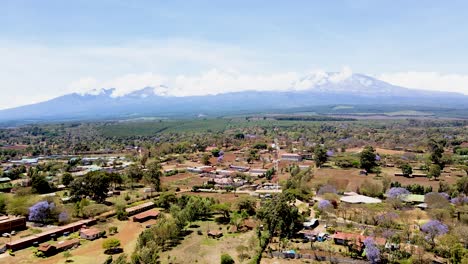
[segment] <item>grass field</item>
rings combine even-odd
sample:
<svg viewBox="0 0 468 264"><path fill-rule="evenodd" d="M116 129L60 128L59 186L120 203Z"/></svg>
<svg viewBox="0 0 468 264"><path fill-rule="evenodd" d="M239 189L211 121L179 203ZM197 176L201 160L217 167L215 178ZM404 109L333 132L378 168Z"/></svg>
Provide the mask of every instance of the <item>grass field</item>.
<svg viewBox="0 0 468 264"><path fill-rule="evenodd" d="M175 264L192 263L202 263L204 264L219 263L220 261L221 254L227 253L233 257L236 263L248 263L249 259L240 260L236 248L240 245L248 246L250 255L254 251L251 251L257 244L255 232L251 231L244 233L239 233L229 234L226 229L229 226L221 226L212 221L198 221L193 223L197 227L189 229L192 233L183 239L182 243L169 251L161 253L160 260L162 264L169 263ZM218 239L208 238L206 234L208 230L219 230L220 227L224 236ZM196 232L201 231L201 236Z"/></svg>

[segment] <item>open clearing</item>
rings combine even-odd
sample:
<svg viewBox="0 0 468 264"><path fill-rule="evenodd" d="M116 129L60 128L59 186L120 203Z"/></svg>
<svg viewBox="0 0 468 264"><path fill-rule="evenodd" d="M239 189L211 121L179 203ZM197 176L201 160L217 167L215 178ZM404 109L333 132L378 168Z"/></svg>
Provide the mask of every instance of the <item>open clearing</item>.
<svg viewBox="0 0 468 264"><path fill-rule="evenodd" d="M251 249L255 246L249 246L250 242L256 245L256 239L255 232L251 231L244 233L237 233L229 234L226 229L230 227L219 225L212 221L197 221L192 224L200 227L190 228L189 229L192 233L184 238L179 245L169 251L161 253L160 257L161 263L165 264L166 263L180 264L189 263L207 263L205 264L219 263L220 261L221 254L226 253L232 256L237 263L248 263L249 259L242 261L238 258L238 253L236 249L239 245L244 245ZM219 230L221 227L223 233L223 237L216 239L207 237L207 230ZM198 229L203 233L201 235L197 234ZM249 254L252 255L252 250Z"/></svg>

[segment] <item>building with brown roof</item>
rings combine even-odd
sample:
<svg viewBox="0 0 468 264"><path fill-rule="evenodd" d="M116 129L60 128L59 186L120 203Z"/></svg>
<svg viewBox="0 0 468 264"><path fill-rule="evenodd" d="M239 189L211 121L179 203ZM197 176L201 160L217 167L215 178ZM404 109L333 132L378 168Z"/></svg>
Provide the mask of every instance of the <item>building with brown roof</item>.
<svg viewBox="0 0 468 264"><path fill-rule="evenodd" d="M39 245L38 250L39 251L43 253L44 255L49 256L71 249L80 245L80 240L76 238L76 239L61 241L55 245L52 245L48 243L46 243Z"/></svg>
<svg viewBox="0 0 468 264"><path fill-rule="evenodd" d="M334 241L335 244L339 245L343 245L354 248L354 249L358 251L362 251L364 248L364 242L367 238L371 238L374 240L377 245L381 245L381 246L385 245L386 240L384 238L378 237L372 237L366 236L359 234L340 232L336 232L332 237Z"/></svg>
<svg viewBox="0 0 468 264"><path fill-rule="evenodd" d="M148 210L150 211L143 212L138 214L133 217L133 221L136 222L144 222L151 219L155 219L159 216L160 212L156 210Z"/></svg>
<svg viewBox="0 0 468 264"><path fill-rule="evenodd" d="M131 216L137 214L141 212L146 211L155 207L155 204L152 202L147 202L133 207L127 208L125 210L129 216Z"/></svg>
<svg viewBox="0 0 468 264"><path fill-rule="evenodd" d="M6 248L14 250L19 250L31 246L36 242L40 243L41 242L47 241L55 237L63 235L66 232L75 232L88 225L96 224L96 219L88 219L86 220L82 220L75 222L69 224L55 229L50 230L37 234L14 240L6 244Z"/></svg>
<svg viewBox="0 0 468 264"><path fill-rule="evenodd" d="M9 233L14 230L22 230L26 229L26 218L24 217L12 217L6 216L0 218L0 234L5 233Z"/></svg>
<svg viewBox="0 0 468 264"><path fill-rule="evenodd" d="M101 232L99 229L95 228L82 228L79 233L81 238L89 240L93 240L98 238L101 236Z"/></svg>

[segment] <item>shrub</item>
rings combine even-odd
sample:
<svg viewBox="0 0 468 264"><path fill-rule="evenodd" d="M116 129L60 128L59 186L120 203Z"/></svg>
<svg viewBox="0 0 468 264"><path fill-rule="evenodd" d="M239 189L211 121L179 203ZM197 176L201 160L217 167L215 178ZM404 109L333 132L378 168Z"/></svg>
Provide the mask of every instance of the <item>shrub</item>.
<svg viewBox="0 0 468 264"><path fill-rule="evenodd" d="M235 263L232 257L228 254L225 253L221 255L221 264L233 264Z"/></svg>

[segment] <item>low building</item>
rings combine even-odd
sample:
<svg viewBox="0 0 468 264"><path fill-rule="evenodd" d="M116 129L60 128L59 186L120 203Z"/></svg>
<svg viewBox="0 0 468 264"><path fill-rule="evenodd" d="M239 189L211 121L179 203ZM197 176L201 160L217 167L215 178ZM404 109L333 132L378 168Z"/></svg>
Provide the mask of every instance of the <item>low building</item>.
<svg viewBox="0 0 468 264"><path fill-rule="evenodd" d="M71 249L80 245L80 240L77 238L69 240L61 241L60 241L56 246L57 251L60 252Z"/></svg>
<svg viewBox="0 0 468 264"><path fill-rule="evenodd" d="M382 201L382 200L375 198L367 196L361 195L350 195L348 196L344 196L340 198L340 201L347 203L354 204L368 204L381 203Z"/></svg>
<svg viewBox="0 0 468 264"><path fill-rule="evenodd" d="M404 195L401 197L402 201L408 203L413 204L417 204L424 203L425 199L425 197L424 195L414 194L407 194L409 195Z"/></svg>
<svg viewBox="0 0 468 264"><path fill-rule="evenodd" d="M61 241L55 245L52 245L48 243L46 243L39 245L38 250L39 251L43 253L44 255L49 256L65 251L71 249L80 245L80 240L76 238L76 239Z"/></svg>
<svg viewBox="0 0 468 264"><path fill-rule="evenodd" d="M24 217L15 217L3 216L5 217L0 217L0 234L6 233L10 233L11 231L22 230L26 229L26 218Z"/></svg>
<svg viewBox="0 0 468 264"><path fill-rule="evenodd" d="M263 176L267 173L267 169L253 168L249 171L249 174L252 176L260 177Z"/></svg>
<svg viewBox="0 0 468 264"><path fill-rule="evenodd" d="M36 158L24 158L20 160L11 160L10 162L14 164L20 164L29 165L33 165L38 164L38 159Z"/></svg>
<svg viewBox="0 0 468 264"><path fill-rule="evenodd" d="M43 253L46 256L50 256L54 254L55 254L56 250L55 246L52 245L48 243L46 243L39 245L38 250L38 251Z"/></svg>
<svg viewBox="0 0 468 264"><path fill-rule="evenodd" d="M136 222L143 222L147 221L151 219L155 219L159 216L160 212L156 210L148 210L150 211L143 212L138 214L133 217L133 221Z"/></svg>
<svg viewBox="0 0 468 264"><path fill-rule="evenodd" d="M101 231L96 228L82 228L79 233L81 238L89 240L93 240L99 238L101 235Z"/></svg>
<svg viewBox="0 0 468 264"><path fill-rule="evenodd" d="M302 161L302 156L298 154L290 153L285 153L281 155L281 160L286 161L291 161L298 162Z"/></svg>
<svg viewBox="0 0 468 264"><path fill-rule="evenodd" d="M50 240L50 239L55 238L62 235L67 232L75 232L86 226L95 224L98 221L95 219L89 219L85 220L82 220L75 222L69 224L55 229L45 231L41 233L32 235L18 239L19 240L14 240L6 244L6 248L13 250L18 250L32 246L36 242L38 243Z"/></svg>
<svg viewBox="0 0 468 264"><path fill-rule="evenodd" d="M250 168L249 167L234 165L229 165L229 169L230 168L237 171L242 172L246 172L250 170Z"/></svg>
<svg viewBox="0 0 468 264"><path fill-rule="evenodd" d="M334 241L334 243L338 245L342 245L350 247L352 247L356 250L361 252L364 247L364 242L367 238L371 238L374 240L377 245L384 246L386 242L387 241L383 238L379 237L370 237L359 234L340 232L336 232L332 237Z"/></svg>
<svg viewBox="0 0 468 264"><path fill-rule="evenodd" d="M130 216L146 211L155 207L155 206L154 202L147 202L133 207L127 208L125 210L129 216Z"/></svg>

